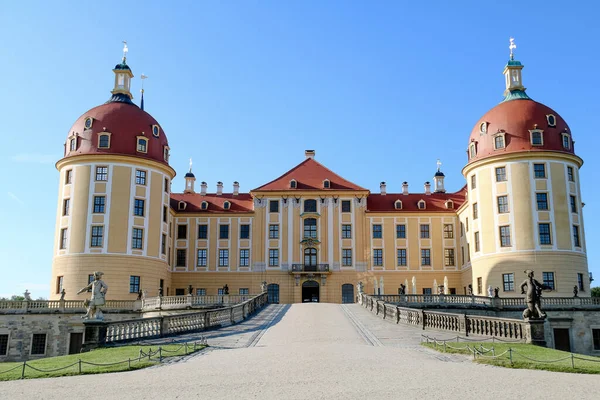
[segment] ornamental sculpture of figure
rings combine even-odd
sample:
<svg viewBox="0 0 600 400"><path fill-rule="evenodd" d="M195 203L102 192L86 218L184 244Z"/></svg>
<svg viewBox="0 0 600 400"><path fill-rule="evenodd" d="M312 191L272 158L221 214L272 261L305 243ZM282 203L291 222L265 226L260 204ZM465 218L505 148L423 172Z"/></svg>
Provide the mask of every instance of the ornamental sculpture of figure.
<svg viewBox="0 0 600 400"><path fill-rule="evenodd" d="M401 295L405 295L406 293L406 286L404 284L400 284L400 288L399 293Z"/></svg>
<svg viewBox="0 0 600 400"><path fill-rule="evenodd" d="M26 288L26 291L24 293L24 300L27 301L32 301L32 299L30 295L30 293Z"/></svg>
<svg viewBox="0 0 600 400"><path fill-rule="evenodd" d="M264 280L261 284L261 293L263 293L267 292L267 282L265 281Z"/></svg>
<svg viewBox="0 0 600 400"><path fill-rule="evenodd" d="M223 294L225 295L229 295L229 289L227 284L225 284L223 288Z"/></svg>
<svg viewBox="0 0 600 400"><path fill-rule="evenodd" d="M60 300L64 300L65 298L66 292L64 288L63 288L61 292L60 293L61 295Z"/></svg>
<svg viewBox="0 0 600 400"><path fill-rule="evenodd" d="M357 290L359 294L365 293L364 292L364 285L362 281L359 281L357 284Z"/></svg>
<svg viewBox="0 0 600 400"><path fill-rule="evenodd" d="M527 274L527 279L520 285L522 294L526 294L527 309L523 313L523 319L546 319L546 314L541 309L541 294L543 290L552 289L552 288L537 281L534 277L534 272L530 270L523 271Z"/></svg>
<svg viewBox="0 0 600 400"><path fill-rule="evenodd" d="M94 280L85 287L79 290L77 294L82 293L91 289L92 295L90 299L85 301L84 304L87 308L87 313L81 318L86 319L90 319L103 320L103 314L99 307L105 305L105 297L108 287L100 278L104 275L102 272L96 271L94 274Z"/></svg>

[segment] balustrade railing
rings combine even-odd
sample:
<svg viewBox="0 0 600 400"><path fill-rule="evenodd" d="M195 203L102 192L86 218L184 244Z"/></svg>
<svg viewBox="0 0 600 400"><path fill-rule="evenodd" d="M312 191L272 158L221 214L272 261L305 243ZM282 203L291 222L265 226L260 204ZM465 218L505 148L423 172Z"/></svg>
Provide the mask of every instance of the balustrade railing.
<svg viewBox="0 0 600 400"><path fill-rule="evenodd" d="M330 272L329 264L317 264L313 265L297 264L292 264L291 272Z"/></svg>
<svg viewBox="0 0 600 400"><path fill-rule="evenodd" d="M167 310L171 310L214 307L220 307L238 304L242 303L257 295L212 295L204 296L182 295L180 296L174 296L152 297L146 298L142 300L142 311Z"/></svg>
<svg viewBox="0 0 600 400"><path fill-rule="evenodd" d="M30 312L39 313L60 311L61 312L85 312L84 300L25 300L21 301L0 301L0 313L23 312ZM133 300L107 300L105 305L101 306L101 310L138 311L140 310L141 302Z"/></svg>

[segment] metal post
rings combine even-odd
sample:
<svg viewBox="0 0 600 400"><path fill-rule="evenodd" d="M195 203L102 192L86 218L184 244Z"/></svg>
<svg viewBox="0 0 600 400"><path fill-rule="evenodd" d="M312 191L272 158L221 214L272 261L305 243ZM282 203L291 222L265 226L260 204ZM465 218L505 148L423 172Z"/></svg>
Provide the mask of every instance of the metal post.
<svg viewBox="0 0 600 400"><path fill-rule="evenodd" d="M512 349L513 348L509 348L509 356L511 366L513 364Z"/></svg>
<svg viewBox="0 0 600 400"><path fill-rule="evenodd" d="M131 369L131 358L129 358L128 361L128 369Z"/></svg>
<svg viewBox="0 0 600 400"><path fill-rule="evenodd" d="M188 353L187 346L187 342L184 343L184 347L185 355L189 354Z"/></svg>
<svg viewBox="0 0 600 400"><path fill-rule="evenodd" d="M25 377L25 371L26 365L26 361L24 361L23 364L21 379L24 379Z"/></svg>
<svg viewBox="0 0 600 400"><path fill-rule="evenodd" d="M162 363L162 347L159 347L159 362Z"/></svg>
<svg viewBox="0 0 600 400"><path fill-rule="evenodd" d="M78 371L80 375L82 372L82 366L81 359L78 359Z"/></svg>
<svg viewBox="0 0 600 400"><path fill-rule="evenodd" d="M574 355L571 353L572 368L575 369L574 359Z"/></svg>

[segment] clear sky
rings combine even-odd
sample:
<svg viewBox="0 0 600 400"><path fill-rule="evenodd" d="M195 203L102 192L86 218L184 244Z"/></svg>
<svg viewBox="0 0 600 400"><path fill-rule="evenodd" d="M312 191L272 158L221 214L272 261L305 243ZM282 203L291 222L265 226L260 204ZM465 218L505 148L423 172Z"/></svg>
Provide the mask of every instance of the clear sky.
<svg viewBox="0 0 600 400"><path fill-rule="evenodd" d="M31 291L34 296L48 296L57 205L58 174L53 164L62 157L64 141L73 122L85 111L108 100L113 83L112 69L121 59L122 40L129 41L128 63L135 74L134 101L139 102L140 74L148 75L145 85L146 110L160 122L171 143L171 165L179 172L172 189L180 192L190 156L194 161L194 175L214 192L217 181L223 181L228 192L236 179L245 192L273 179L304 159L304 149L315 149L317 159L342 176L376 192L381 181L387 181L389 192L401 192L401 181L409 181L411 191L422 191L424 182L432 179L438 158L442 159L448 189L455 192L465 184L460 171L465 164L469 133L480 117L501 100L504 86L502 71L508 59L508 37L516 37L516 56L524 64L523 77L528 95L559 112L571 127L577 154L585 160L581 175L589 264L600 285L600 190L592 175L600 169L595 149L600 143L595 118L599 118L599 6L590 1L430 1L426 2L329 0L283 1L96 1L5 1L0 4L0 131L5 148L0 154L0 296Z"/></svg>

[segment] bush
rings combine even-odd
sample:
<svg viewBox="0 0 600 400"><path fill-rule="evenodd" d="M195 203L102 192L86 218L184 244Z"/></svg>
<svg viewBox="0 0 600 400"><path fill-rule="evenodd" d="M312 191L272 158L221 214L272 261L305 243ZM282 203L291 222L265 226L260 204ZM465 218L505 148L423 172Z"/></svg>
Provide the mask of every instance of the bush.
<svg viewBox="0 0 600 400"><path fill-rule="evenodd" d="M594 297L600 297L600 287L593 287L595 288L591 288L591 296Z"/></svg>

